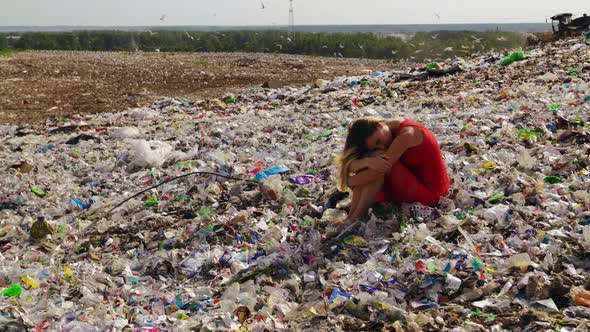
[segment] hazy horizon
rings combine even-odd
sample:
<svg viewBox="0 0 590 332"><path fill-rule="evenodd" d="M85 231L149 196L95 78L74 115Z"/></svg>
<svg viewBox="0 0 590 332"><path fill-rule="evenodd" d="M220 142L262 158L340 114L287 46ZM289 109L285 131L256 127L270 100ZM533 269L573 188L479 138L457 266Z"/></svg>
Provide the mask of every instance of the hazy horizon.
<svg viewBox="0 0 590 332"><path fill-rule="evenodd" d="M1 26L153 26L164 27L169 26L283 26L288 25L289 0L219 0L215 1L193 0L170 0L166 1L148 0L105 0L98 2L89 2L69 0L55 0L41 7L36 0L0 0L1 7L0 18ZM540 1L530 0L511 1L507 0L497 0L493 2L478 3L472 0L458 0L445 4L440 1L428 0L417 0L403 3L392 0L366 0L361 2L354 0L294 0L294 12L295 24L299 26L314 25L370 25L441 24L471 24L544 23L547 18L562 12L572 12L576 16L589 11L586 0L572 0L562 3L545 0Z"/></svg>

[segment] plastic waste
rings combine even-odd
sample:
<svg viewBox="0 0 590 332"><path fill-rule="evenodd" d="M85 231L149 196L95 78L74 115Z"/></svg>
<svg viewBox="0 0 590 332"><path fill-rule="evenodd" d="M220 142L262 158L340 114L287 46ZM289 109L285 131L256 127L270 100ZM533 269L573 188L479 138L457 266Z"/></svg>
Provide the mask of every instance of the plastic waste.
<svg viewBox="0 0 590 332"><path fill-rule="evenodd" d="M156 167L163 164L167 155L172 151L172 147L169 144L157 141L135 140L130 146L129 158L134 165L141 167Z"/></svg>
<svg viewBox="0 0 590 332"><path fill-rule="evenodd" d="M525 56L523 52L521 51L513 51L509 56L505 58L501 61L501 65L504 66L510 65L511 63L524 60Z"/></svg>
<svg viewBox="0 0 590 332"><path fill-rule="evenodd" d="M280 174L289 171L289 168L285 165L277 165L260 172L256 174L255 178L257 181L261 181L268 178L271 175Z"/></svg>
<svg viewBox="0 0 590 332"><path fill-rule="evenodd" d="M272 331L317 329L322 330L541 330L579 326L589 319L587 251L590 245L588 127L590 76L583 53L588 49L575 37L533 49L525 58L532 71L515 64L500 68L501 55L495 52L437 62L442 69L414 68L368 71L363 75L330 79L299 86L251 88L214 99L190 101L184 98L163 98L148 106L119 113L61 117L42 124L0 126L0 150L5 166L0 169L0 256L6 264L0 265L2 326L41 330L204 331L233 330ZM438 139L452 185L448 194L434 205L374 203L356 227L336 241L327 236L349 215L353 196L336 190L337 171L332 157L343 148L350 120L365 115L412 119L424 123ZM128 198L159 183L181 176L175 180ZM185 175L198 170L212 175ZM454 67L460 69L450 75L445 69Z"/></svg>
<svg viewBox="0 0 590 332"><path fill-rule="evenodd" d="M12 284L9 288L4 290L2 293L3 296L8 297L19 297L22 293L22 287L18 284Z"/></svg>

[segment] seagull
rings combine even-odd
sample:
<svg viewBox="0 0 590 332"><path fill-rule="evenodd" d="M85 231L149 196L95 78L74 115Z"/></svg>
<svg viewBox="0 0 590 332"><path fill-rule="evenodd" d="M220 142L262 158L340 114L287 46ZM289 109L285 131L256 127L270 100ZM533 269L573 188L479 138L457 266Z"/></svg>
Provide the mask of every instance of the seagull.
<svg viewBox="0 0 590 332"><path fill-rule="evenodd" d="M187 31L185 31L185 35L189 38L194 41L194 37L190 35Z"/></svg>
<svg viewBox="0 0 590 332"><path fill-rule="evenodd" d="M344 47L345 46L339 43L339 48L343 49Z"/></svg>
<svg viewBox="0 0 590 332"><path fill-rule="evenodd" d="M323 45L322 48L325 49L327 48L327 45Z"/></svg>
<svg viewBox="0 0 590 332"><path fill-rule="evenodd" d="M399 51L397 51L391 50L392 55L396 55Z"/></svg>
<svg viewBox="0 0 590 332"><path fill-rule="evenodd" d="M469 36L477 43L482 42L480 41L484 39L482 38L478 38L473 35Z"/></svg>
<svg viewBox="0 0 590 332"><path fill-rule="evenodd" d="M435 12L434 15L440 20L441 19L440 14Z"/></svg>
<svg viewBox="0 0 590 332"><path fill-rule="evenodd" d="M437 39L439 35L440 34L435 34L430 37L433 39Z"/></svg>
<svg viewBox="0 0 590 332"><path fill-rule="evenodd" d="M154 35L158 33L156 32L152 32L151 30L147 30L148 34L149 32L152 37Z"/></svg>
<svg viewBox="0 0 590 332"><path fill-rule="evenodd" d="M162 16L161 14L160 21L164 21L167 15L165 14L163 14Z"/></svg>
<svg viewBox="0 0 590 332"><path fill-rule="evenodd" d="M363 45L358 45L360 49L364 50L364 49Z"/></svg>

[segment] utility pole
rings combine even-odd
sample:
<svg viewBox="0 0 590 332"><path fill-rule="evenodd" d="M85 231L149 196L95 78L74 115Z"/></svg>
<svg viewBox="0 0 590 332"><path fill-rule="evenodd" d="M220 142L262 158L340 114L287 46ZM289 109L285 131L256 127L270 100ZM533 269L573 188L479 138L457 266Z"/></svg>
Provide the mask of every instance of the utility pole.
<svg viewBox="0 0 590 332"><path fill-rule="evenodd" d="M291 37L292 39L294 36L294 15L293 0L289 0L290 4L289 9L289 26Z"/></svg>

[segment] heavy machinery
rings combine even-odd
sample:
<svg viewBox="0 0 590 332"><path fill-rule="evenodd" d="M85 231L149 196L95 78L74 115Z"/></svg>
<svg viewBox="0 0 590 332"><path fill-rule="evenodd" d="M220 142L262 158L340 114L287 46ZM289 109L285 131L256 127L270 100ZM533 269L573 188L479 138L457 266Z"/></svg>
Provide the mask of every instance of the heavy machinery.
<svg viewBox="0 0 590 332"><path fill-rule="evenodd" d="M572 20L572 13L564 13L551 17L552 23L552 29L556 39L571 36L578 35L590 28L590 17L585 14L582 16Z"/></svg>
<svg viewBox="0 0 590 332"><path fill-rule="evenodd" d="M526 46L533 46L545 43L553 42L562 38L565 38L582 34L585 30L590 29L590 17L585 14L582 16L572 20L573 14L569 13L563 13L551 17L552 32L547 32L529 33L525 34Z"/></svg>

